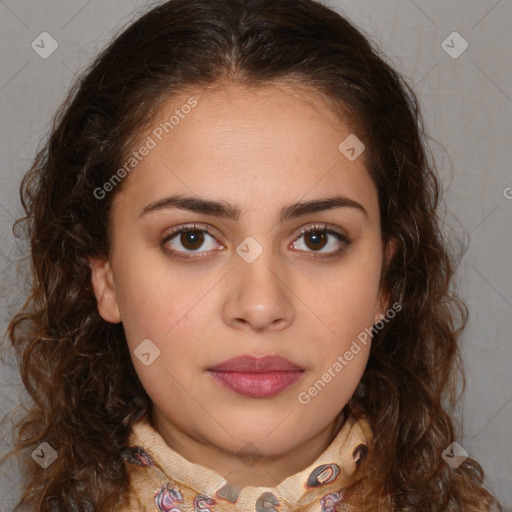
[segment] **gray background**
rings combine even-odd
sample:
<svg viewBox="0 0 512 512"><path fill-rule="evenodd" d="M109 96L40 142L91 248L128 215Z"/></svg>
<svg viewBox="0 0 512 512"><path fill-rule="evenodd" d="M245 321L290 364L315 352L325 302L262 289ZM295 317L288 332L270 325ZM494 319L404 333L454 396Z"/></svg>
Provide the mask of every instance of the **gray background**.
<svg viewBox="0 0 512 512"><path fill-rule="evenodd" d="M461 238L464 228L469 235L469 246L458 272L458 287L470 310L469 322L462 339L468 381L467 390L458 414L465 430L459 443L485 467L488 485L500 499L512 505L512 451L510 439L512 420L512 344L510 340L512 305L512 273L509 266L512 250L510 222L512 211L511 135L512 91L511 49L512 45L512 0L393 1L365 0L329 0L328 4L346 15L371 37L414 87L418 95L444 187L444 201L449 239ZM2 330L18 303L26 286L22 278L14 282L15 261L26 248L13 240L10 231L13 220L22 214L17 188L56 109L63 100L73 78L110 39L114 30L126 25L139 10L153 3L140 0L0 0L0 151L2 156L0 175L0 253ZM0 365L0 412L2 416L25 395L13 367ZM14 462L0 469L0 511L10 511L18 490L19 477ZM42 58L30 47L33 40L46 30L58 43L58 49L47 59ZM456 59L451 56L440 45L455 30L469 43L468 49ZM448 39L448 44L457 50L461 45ZM9 443L3 440L1 449L5 450Z"/></svg>

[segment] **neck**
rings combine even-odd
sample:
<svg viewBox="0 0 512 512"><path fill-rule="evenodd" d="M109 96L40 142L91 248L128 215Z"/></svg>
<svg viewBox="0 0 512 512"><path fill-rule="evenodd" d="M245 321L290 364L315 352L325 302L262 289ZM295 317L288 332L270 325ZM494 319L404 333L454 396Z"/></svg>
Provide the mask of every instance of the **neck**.
<svg viewBox="0 0 512 512"><path fill-rule="evenodd" d="M275 487L288 477L301 471L313 463L326 449L332 442L345 422L347 415L344 410L332 421L314 436L308 439L289 452L271 456L262 454L256 447L251 451L249 442L244 452L232 453L209 443L204 439L199 439L180 429L153 410L150 414L149 418L152 425L160 434L168 446L190 462L210 468L220 474L234 487L242 488L247 486L260 487Z"/></svg>

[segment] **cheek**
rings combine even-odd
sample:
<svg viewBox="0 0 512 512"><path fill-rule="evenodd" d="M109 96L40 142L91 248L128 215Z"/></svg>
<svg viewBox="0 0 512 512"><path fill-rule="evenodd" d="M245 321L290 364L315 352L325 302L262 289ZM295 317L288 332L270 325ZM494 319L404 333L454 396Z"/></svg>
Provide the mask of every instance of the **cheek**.
<svg viewBox="0 0 512 512"><path fill-rule="evenodd" d="M314 336L315 342L308 344L308 359L316 362L315 369L306 389L301 389L303 394L298 401L303 404L311 404L311 410L318 410L320 414L325 414L328 409L333 416L349 401L362 377L368 360L371 344L371 328L373 324L378 288L378 273L368 272L364 265L352 265L331 280L321 299L317 294L317 301L323 301L319 307L320 317L328 329L321 325L323 336L318 333Z"/></svg>
<svg viewBox="0 0 512 512"><path fill-rule="evenodd" d="M211 291L215 283L214 278L194 279L184 271L169 272L169 266L162 260L149 262L145 259L138 260L133 254L129 261L121 262L118 268L119 274L116 284L123 325L132 357L136 348L140 345L142 341L148 339L157 346L160 352L154 366L147 367L134 360L136 370L142 374L148 373L147 378L151 379L151 373L158 366L179 373L184 367L189 368L202 349L201 345L207 325L210 321L214 295Z"/></svg>
<svg viewBox="0 0 512 512"><path fill-rule="evenodd" d="M354 257L354 261L343 266L326 281L322 293L312 291L317 297L317 303L321 304L322 317L331 330L331 334L339 340L347 341L353 339L366 327L371 327L374 321L375 310L378 302L380 269L377 261L367 261Z"/></svg>
<svg viewBox="0 0 512 512"><path fill-rule="evenodd" d="M118 300L123 324L129 343L134 344L146 338L158 340L166 330L170 329L169 320L169 315L172 314L174 301L170 290L166 293L162 282L157 280L155 273L150 274L143 269L138 272L134 272L121 279L118 288Z"/></svg>
<svg viewBox="0 0 512 512"><path fill-rule="evenodd" d="M334 417L348 403L356 389L363 375L368 360L370 343L365 344L358 341L343 343L327 348L322 362L318 364L316 370L305 385L298 391L297 400L300 407L308 408L308 414L314 417L323 418Z"/></svg>
<svg viewBox="0 0 512 512"><path fill-rule="evenodd" d="M186 312L187 297L183 295L183 290L188 290L180 280L180 276L178 272L170 273L171 265L156 250L148 250L144 243L137 239L130 238L128 231L124 237L120 236L114 257L115 276L117 296L123 324L129 343L134 345L146 338L153 339L157 342L162 339L163 334L171 329Z"/></svg>

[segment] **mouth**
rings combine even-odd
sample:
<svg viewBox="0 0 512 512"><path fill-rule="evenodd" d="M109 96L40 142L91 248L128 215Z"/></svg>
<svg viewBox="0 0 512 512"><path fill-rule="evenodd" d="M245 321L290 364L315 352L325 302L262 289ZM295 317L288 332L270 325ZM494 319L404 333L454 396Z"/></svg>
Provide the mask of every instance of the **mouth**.
<svg viewBox="0 0 512 512"><path fill-rule="evenodd" d="M290 371L303 371L303 368L283 357L278 355L270 355L259 357L245 354L224 361L208 369L214 371L244 372L242 373L264 373Z"/></svg>
<svg viewBox="0 0 512 512"><path fill-rule="evenodd" d="M305 371L289 371L279 372L257 373L226 372L209 370L209 372L216 381L226 388L245 396L253 398L264 398L273 396L278 394L299 380Z"/></svg>
<svg viewBox="0 0 512 512"><path fill-rule="evenodd" d="M244 396L255 398L264 398L277 395L298 381L305 373L304 369L281 356L273 355L260 358L248 355L243 355L225 361L209 369L208 373L222 386Z"/></svg>

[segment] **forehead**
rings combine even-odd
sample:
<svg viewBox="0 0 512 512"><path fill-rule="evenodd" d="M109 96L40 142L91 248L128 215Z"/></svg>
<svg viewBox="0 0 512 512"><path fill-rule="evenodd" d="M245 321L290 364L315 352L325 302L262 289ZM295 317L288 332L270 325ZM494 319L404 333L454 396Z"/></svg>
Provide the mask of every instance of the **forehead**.
<svg viewBox="0 0 512 512"><path fill-rule="evenodd" d="M352 162L339 150L340 143L353 134L346 120L338 118L327 99L308 87L285 84L273 84L264 86L252 87L233 85L183 92L164 103L150 125L133 146L134 151L151 141L151 148L131 172L120 196L137 203L154 201L164 194L181 193L220 200L255 208L263 201L266 209L302 198L306 200L340 193L365 203L369 210L376 207L376 190L365 166L365 153Z"/></svg>

